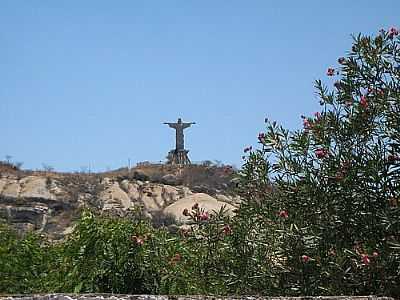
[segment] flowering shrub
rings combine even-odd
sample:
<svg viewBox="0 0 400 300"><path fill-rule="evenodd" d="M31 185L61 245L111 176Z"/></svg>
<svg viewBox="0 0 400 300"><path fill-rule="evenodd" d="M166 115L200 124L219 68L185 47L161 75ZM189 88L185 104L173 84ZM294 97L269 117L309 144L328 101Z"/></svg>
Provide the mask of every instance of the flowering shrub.
<svg viewBox="0 0 400 300"><path fill-rule="evenodd" d="M218 212L209 213L195 204L189 214L192 222L189 229L182 228L178 234L171 233L165 228L153 228L150 220L143 219L139 214L133 214L124 219L111 216L100 216L88 211L83 212L72 234L60 243L47 243L38 236L31 234L24 237L19 236L5 225L0 224L0 293L89 292L102 292L136 294L192 294L209 293L226 294L228 289L223 285L226 279L225 272L233 262L227 254L230 250L230 237L233 231L230 217L225 214L223 209Z"/></svg>
<svg viewBox="0 0 400 300"><path fill-rule="evenodd" d="M303 117L303 129L291 133L275 123L267 122L267 131L259 139L260 149L251 151L247 157L242 172L242 192L249 201L240 212L255 219L264 218L269 228L275 228L266 241L277 240L281 243L266 246L280 257L281 269L274 267L274 274L278 279L280 288L285 287L290 294L379 294L400 295L400 209L398 205L400 194L400 66L400 53L398 31L393 28L388 31L381 31L376 37L356 36L349 56L338 58L338 66L327 70L328 87L318 79L315 86L318 92L322 109L312 117ZM274 212L279 212L280 220L272 217ZM333 83L335 88L330 92L328 86ZM273 193L265 193L269 189L273 189ZM287 220L282 221L283 214ZM282 207L287 214L282 213Z"/></svg>

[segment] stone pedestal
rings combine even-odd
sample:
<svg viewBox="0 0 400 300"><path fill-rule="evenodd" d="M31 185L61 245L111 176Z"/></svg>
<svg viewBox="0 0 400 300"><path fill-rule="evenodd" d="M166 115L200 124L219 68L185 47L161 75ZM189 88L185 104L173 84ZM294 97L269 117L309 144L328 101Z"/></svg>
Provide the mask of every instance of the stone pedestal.
<svg viewBox="0 0 400 300"><path fill-rule="evenodd" d="M168 158L167 156L168 161L167 164L178 165L187 165L191 164L191 162L188 156L188 154L189 150L171 150L168 154Z"/></svg>

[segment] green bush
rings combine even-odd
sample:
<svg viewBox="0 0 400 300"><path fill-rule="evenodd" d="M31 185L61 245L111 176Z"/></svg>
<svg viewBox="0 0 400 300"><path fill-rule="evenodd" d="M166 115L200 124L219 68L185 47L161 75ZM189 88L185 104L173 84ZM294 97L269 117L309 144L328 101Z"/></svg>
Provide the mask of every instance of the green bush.
<svg viewBox="0 0 400 300"><path fill-rule="evenodd" d="M199 209L193 209L192 227L180 230L177 234L170 233L166 227L152 228L150 220L144 219L139 213L123 218L108 216L101 216L89 211L83 212L72 233L64 241L49 244L38 235L30 234L21 237L8 227L3 225L0 229L0 293L32 293L59 292L82 293L86 292L132 294L176 294L225 293L224 282L225 252L229 246L225 238L229 235L227 223L230 219L223 211L210 215Z"/></svg>
<svg viewBox="0 0 400 300"><path fill-rule="evenodd" d="M249 202L242 210L242 214L268 220L266 227L275 228L274 239L280 241L276 249L281 257L282 269L274 271L279 278L279 286L290 294L316 295L321 294L375 294L400 295L400 210L398 205L400 189L400 54L398 33L395 28L387 32L382 31L377 37L357 36L348 57L339 58L337 68L329 68L326 73L331 79L334 87L331 92L321 81L315 82L322 110L311 117L303 117L304 129L291 132L267 120L267 130L259 135L260 150L245 149L249 152L242 174L242 189ZM272 189L273 193L268 195L264 192Z"/></svg>
<svg viewBox="0 0 400 300"><path fill-rule="evenodd" d="M53 264L57 261L57 253L54 251L55 247L50 247L50 245L41 240L39 236L30 233L23 237L19 237L16 233L4 224L0 224L0 293L32 293L41 290L52 291L51 280Z"/></svg>

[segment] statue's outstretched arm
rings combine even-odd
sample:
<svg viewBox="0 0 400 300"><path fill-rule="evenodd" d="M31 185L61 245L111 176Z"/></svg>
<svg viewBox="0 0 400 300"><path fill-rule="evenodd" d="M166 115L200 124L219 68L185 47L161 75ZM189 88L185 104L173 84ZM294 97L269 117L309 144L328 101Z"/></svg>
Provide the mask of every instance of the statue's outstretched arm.
<svg viewBox="0 0 400 300"><path fill-rule="evenodd" d="M176 128L176 123L170 123L164 122L163 124L169 125L169 127L177 129Z"/></svg>
<svg viewBox="0 0 400 300"><path fill-rule="evenodd" d="M194 122L190 122L192 123L185 123L181 124L183 125L183 128L185 128L189 127L194 124L197 124Z"/></svg>

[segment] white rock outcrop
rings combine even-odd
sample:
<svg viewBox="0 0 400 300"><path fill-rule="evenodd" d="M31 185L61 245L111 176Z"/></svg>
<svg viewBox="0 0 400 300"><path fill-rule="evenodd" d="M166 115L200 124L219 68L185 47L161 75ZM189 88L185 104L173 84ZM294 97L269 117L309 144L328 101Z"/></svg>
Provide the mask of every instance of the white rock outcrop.
<svg viewBox="0 0 400 300"><path fill-rule="evenodd" d="M173 215L177 221L184 223L190 218L182 214L185 208L191 211L192 206L197 203L199 206L199 208L209 212L214 212L212 211L218 212L223 207L225 208L227 213L232 215L234 210L237 209L232 205L225 202L219 201L207 194L203 193L196 193L181 199L170 205L164 209L164 213Z"/></svg>

